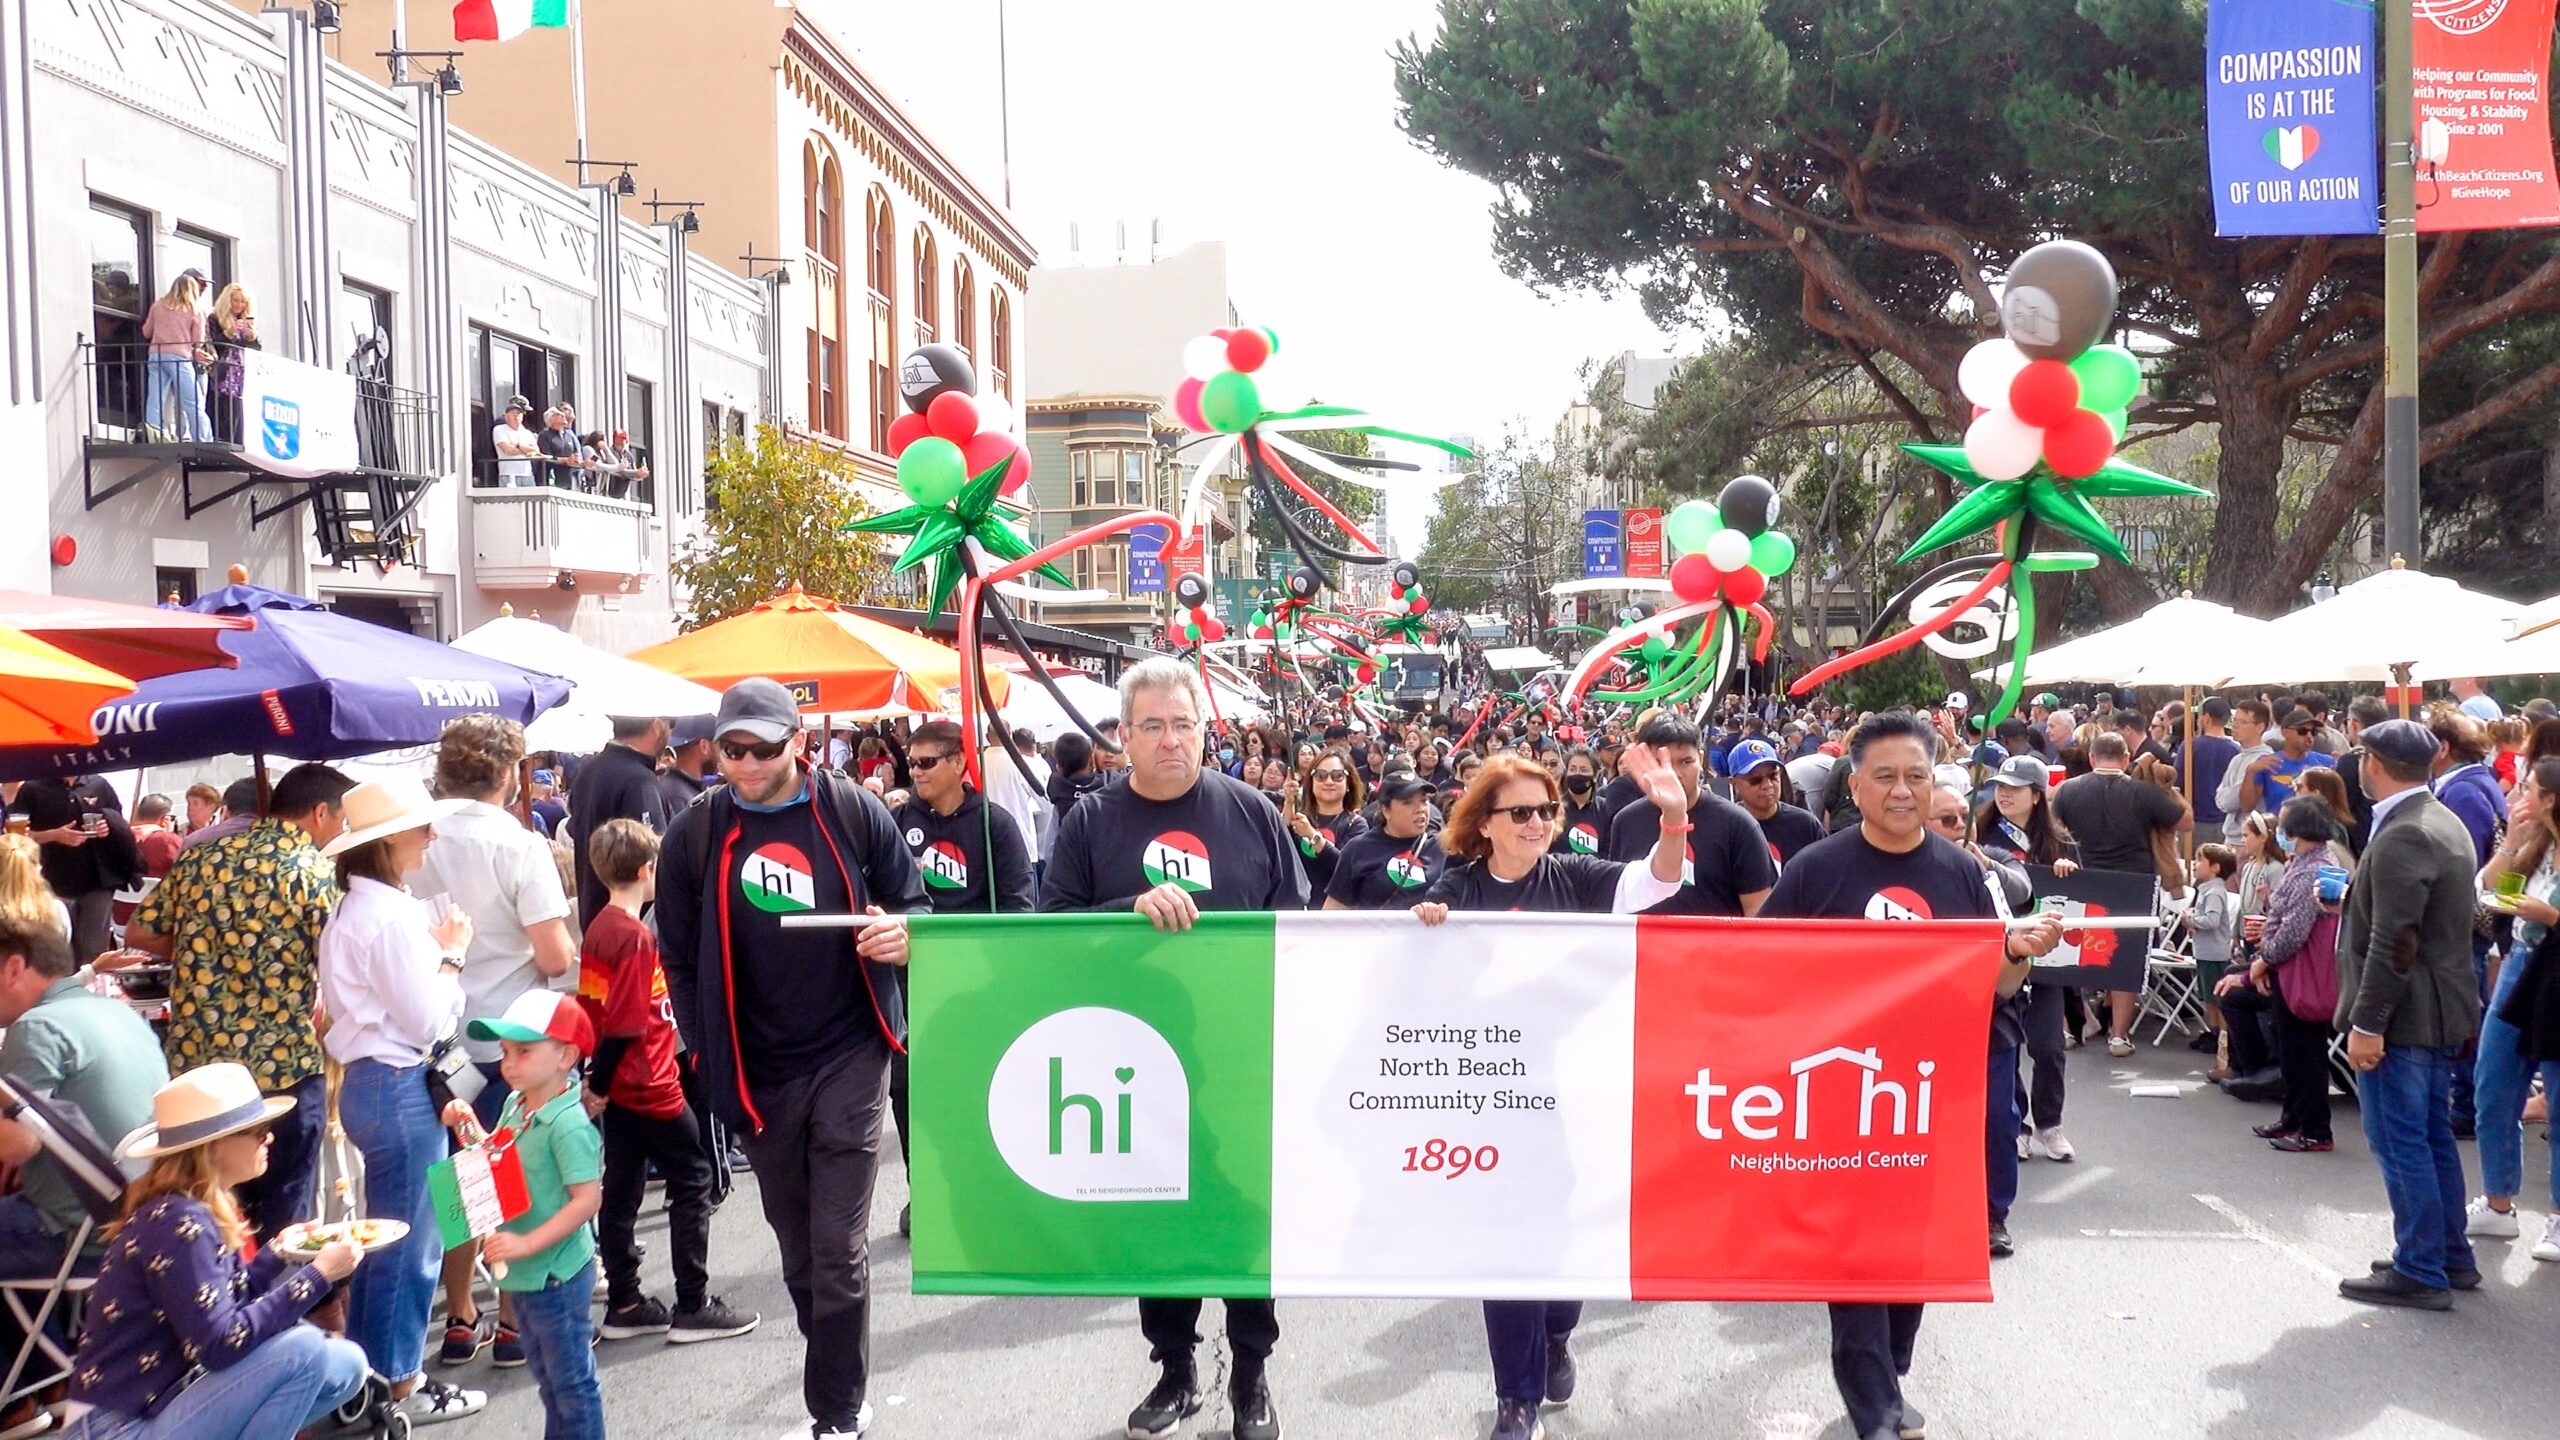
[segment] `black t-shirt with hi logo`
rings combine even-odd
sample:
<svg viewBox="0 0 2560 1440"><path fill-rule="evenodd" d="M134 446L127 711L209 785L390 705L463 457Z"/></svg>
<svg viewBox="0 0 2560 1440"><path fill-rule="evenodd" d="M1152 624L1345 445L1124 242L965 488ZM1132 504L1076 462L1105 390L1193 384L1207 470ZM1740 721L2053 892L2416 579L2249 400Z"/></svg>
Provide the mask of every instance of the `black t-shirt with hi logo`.
<svg viewBox="0 0 2560 1440"><path fill-rule="evenodd" d="M1611 914L1623 864L1594 857L1549 852L1540 856L1530 871L1517 882L1497 878L1486 861L1453 861L1420 897L1422 901L1447 905L1451 910L1586 913Z"/></svg>
<svg viewBox="0 0 2560 1440"><path fill-rule="evenodd" d="M1400 839L1372 829L1344 844L1325 897L1353 910L1406 910L1420 901L1429 885L1440 876L1447 859L1435 833L1427 832L1418 838Z"/></svg>
<svg viewBox="0 0 2560 1440"><path fill-rule="evenodd" d="M839 916L851 910L843 875L806 802L771 812L737 807L738 834L728 850L730 866L725 896L740 1060L752 1085L776 1084L814 1071L847 1046L881 1042L861 968L852 953L852 930L833 928L787 929L779 923L783 915L813 912Z"/></svg>
<svg viewBox="0 0 2560 1440"><path fill-rule="evenodd" d="M1149 800L1128 783L1114 784L1082 801L1061 819L1039 902L1042 911L1128 911L1140 895L1167 881L1184 887L1202 911L1268 911L1304 909L1307 894L1297 846L1276 809L1254 789L1222 773L1203 770L1190 790L1173 801Z"/></svg>
<svg viewBox="0 0 2560 1440"><path fill-rule="evenodd" d="M1823 825L1805 809L1781 801L1771 816L1758 820L1759 827L1782 867L1793 860L1799 852L1825 837Z"/></svg>
<svg viewBox="0 0 2560 1440"><path fill-rule="evenodd" d="M1552 854L1600 855L1606 847L1613 811L1596 797L1588 804L1576 804L1567 792L1563 810L1549 848Z"/></svg>
<svg viewBox="0 0 2560 1440"><path fill-rule="evenodd" d="M1302 811L1316 832L1326 843L1310 848L1310 841L1291 836L1293 846L1300 857L1307 881L1307 891L1312 905L1319 907L1334 878L1347 846L1367 830L1366 821L1359 812L1348 811L1329 817L1320 817L1311 812Z"/></svg>
<svg viewBox="0 0 2560 1440"><path fill-rule="evenodd" d="M892 818L916 863L934 913L1028 912L1036 907L1030 860L1017 822L1003 808L988 805L981 793L971 788L951 815L946 817L920 799L911 799L894 811ZM989 874L994 877L994 902L989 901Z"/></svg>
<svg viewBox="0 0 2560 1440"><path fill-rule="evenodd" d="M1692 830L1686 837L1689 861L1684 867L1684 883L1677 893L1643 911L1648 914L1740 917L1743 913L1740 896L1770 889L1779 873L1757 821L1736 803L1702 792L1688 812ZM1660 836L1661 812L1655 805L1640 800L1618 811L1611 821L1609 844L1605 852L1613 861L1641 863L1650 855Z"/></svg>
<svg viewBox="0 0 2560 1440"><path fill-rule="evenodd" d="M1834 918L1896 921L2005 918L1983 865L1959 847L1935 834L1924 834L1922 845L1903 853L1886 852L1867 841L1861 826L1853 824L1806 847L1791 859L1759 913L1763 918ZM1990 1051L1995 1054L2023 1043L2022 993L1992 1005Z"/></svg>

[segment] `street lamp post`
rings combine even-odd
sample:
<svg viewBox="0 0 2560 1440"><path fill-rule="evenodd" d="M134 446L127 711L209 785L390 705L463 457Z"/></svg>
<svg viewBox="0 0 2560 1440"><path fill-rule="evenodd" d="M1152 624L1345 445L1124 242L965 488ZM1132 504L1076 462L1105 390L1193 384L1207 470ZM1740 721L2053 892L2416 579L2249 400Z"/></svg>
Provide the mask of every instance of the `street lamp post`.
<svg viewBox="0 0 2560 1440"><path fill-rule="evenodd" d="M2383 493L2385 556L2421 559L2419 484L2419 349L2413 133L2412 0L2382 0L2384 86L2384 242L2385 276Z"/></svg>

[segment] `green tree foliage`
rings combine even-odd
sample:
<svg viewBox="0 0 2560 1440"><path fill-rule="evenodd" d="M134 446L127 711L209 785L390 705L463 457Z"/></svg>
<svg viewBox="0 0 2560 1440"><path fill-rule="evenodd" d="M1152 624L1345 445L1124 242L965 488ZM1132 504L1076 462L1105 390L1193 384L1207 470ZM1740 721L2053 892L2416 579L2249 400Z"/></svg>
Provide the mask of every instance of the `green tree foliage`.
<svg viewBox="0 0 2560 1440"><path fill-rule="evenodd" d="M1954 440L1970 414L1955 384L1963 351L1993 332L1999 269L2035 242L2068 234L2108 252L2125 283L2119 326L2150 358L2152 403L2135 414L2134 438L2213 425L2214 524L2199 590L2271 611L2323 564L2343 528L2379 496L2381 260L2378 238L2216 239L2208 195L2202 97L2202 4L2185 0L1443 0L1439 34L1397 50L1404 127L1419 146L1497 185L1493 244L1508 270L1539 288L1638 285L1658 317L1721 320L1777 366L1853 366L1911 436ZM2428 236L2421 260L2427 370L2472 377L2429 394L2420 448L2440 492L2476 441L2527 418L2560 382L2560 347L2515 344L2515 320L2560 313L2560 246L2537 231ZM2327 460L2294 525L2282 527L2289 444L2322 446Z"/></svg>
<svg viewBox="0 0 2560 1440"><path fill-rule="evenodd" d="M809 593L848 603L886 603L890 586L887 564L875 540L842 533L842 527L871 513L852 487L850 461L829 449L764 424L749 438L730 438L713 454L708 465L704 530L673 559L671 578L688 600L683 625L689 630L745 611L795 582Z"/></svg>
<svg viewBox="0 0 2560 1440"><path fill-rule="evenodd" d="M1534 636L1545 636L1555 604L1548 591L1556 582L1579 577L1581 509L1579 483L1571 468L1552 452L1514 431L1481 460L1481 470L1441 492L1418 562L1436 609L1529 618Z"/></svg>

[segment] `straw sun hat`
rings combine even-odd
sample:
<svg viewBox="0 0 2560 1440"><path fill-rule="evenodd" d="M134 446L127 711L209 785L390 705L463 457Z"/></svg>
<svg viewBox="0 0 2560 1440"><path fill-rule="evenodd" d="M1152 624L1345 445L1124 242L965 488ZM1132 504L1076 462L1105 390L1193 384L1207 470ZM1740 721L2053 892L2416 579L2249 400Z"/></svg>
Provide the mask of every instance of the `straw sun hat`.
<svg viewBox="0 0 2560 1440"><path fill-rule="evenodd" d="M348 828L322 850L323 857L334 857L371 842L405 830L423 827L457 812L470 802L463 800L433 800L422 783L411 777L401 776L363 783L346 792L342 805Z"/></svg>
<svg viewBox="0 0 2560 1440"><path fill-rule="evenodd" d="M154 1123L133 1133L117 1148L120 1159L149 1159L172 1154L270 1122L296 1105L291 1097L264 1097L247 1068L236 1062L216 1062L184 1072L160 1088L153 1097Z"/></svg>

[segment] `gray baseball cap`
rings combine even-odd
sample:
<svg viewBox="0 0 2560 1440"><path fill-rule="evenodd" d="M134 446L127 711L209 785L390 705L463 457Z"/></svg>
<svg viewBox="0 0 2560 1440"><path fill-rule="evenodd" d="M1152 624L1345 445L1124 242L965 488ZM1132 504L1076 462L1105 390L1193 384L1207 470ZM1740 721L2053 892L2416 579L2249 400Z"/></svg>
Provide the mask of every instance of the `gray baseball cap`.
<svg viewBox="0 0 2560 1440"><path fill-rule="evenodd" d="M2039 791L2048 790L2050 785L2050 768L2040 755L2022 754L2013 756L2002 762L1991 777L1995 784L2014 787L2031 787Z"/></svg>
<svg viewBox="0 0 2560 1440"><path fill-rule="evenodd" d="M724 694L714 725L714 734L721 736L743 732L765 743L781 742L800 730L799 709L789 689L766 677L752 677L731 685Z"/></svg>

